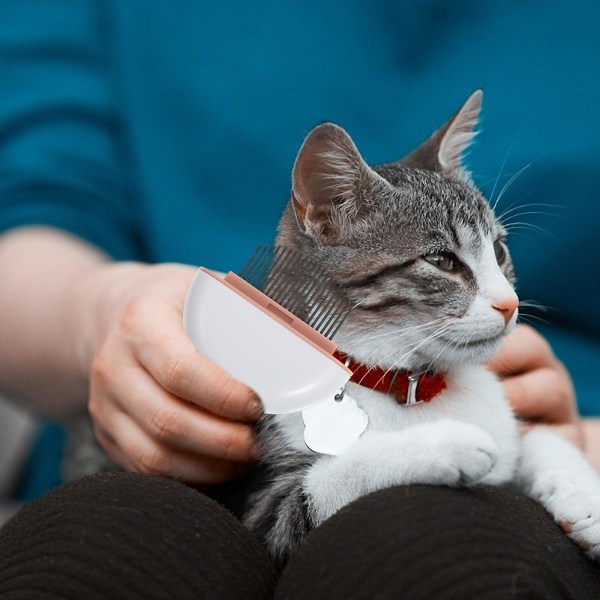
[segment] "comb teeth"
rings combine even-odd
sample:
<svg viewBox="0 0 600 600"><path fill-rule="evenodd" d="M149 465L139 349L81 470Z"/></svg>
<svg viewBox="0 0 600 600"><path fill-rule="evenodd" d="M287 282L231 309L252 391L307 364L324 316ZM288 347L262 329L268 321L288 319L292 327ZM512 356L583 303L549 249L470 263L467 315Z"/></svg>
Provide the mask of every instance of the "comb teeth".
<svg viewBox="0 0 600 600"><path fill-rule="evenodd" d="M261 243L257 248L238 276L259 290L324 336L331 340L335 335L354 306L350 300L336 294L328 275L314 263L308 261L300 254L291 249Z"/></svg>

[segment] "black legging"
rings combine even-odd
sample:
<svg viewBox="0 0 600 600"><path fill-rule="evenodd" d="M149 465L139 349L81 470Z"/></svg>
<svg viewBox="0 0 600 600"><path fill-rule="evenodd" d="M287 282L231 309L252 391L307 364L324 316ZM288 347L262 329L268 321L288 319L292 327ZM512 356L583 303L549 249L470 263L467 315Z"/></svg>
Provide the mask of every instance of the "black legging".
<svg viewBox="0 0 600 600"><path fill-rule="evenodd" d="M60 488L27 506L0 531L0 600L50 600L251 599L261 598L304 599L461 599L600 599L600 566L591 562L567 539L539 505L509 490L480 487L468 491L426 486L397 487L369 495L349 505L309 535L278 580L263 548L229 511L202 494L169 479L115 473L93 476Z"/></svg>

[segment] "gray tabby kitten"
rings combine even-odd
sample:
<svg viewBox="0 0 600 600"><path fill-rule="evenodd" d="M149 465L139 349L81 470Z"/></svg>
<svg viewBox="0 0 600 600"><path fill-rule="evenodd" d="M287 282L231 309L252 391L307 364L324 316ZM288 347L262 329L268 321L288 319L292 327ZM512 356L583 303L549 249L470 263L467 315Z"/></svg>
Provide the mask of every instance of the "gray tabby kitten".
<svg viewBox="0 0 600 600"><path fill-rule="evenodd" d="M349 382L347 390L370 418L366 431L345 453L335 456L314 453L304 444L302 414L266 416L258 431L264 450L265 481L249 498L245 523L263 538L273 559L283 564L307 533L348 503L372 491L396 485L419 484L467 486L479 483L516 486L541 503L590 557L600 558L600 480L575 447L548 431L534 430L522 437L498 379L480 365L495 354L502 339L516 324L518 302L512 262L505 243L505 230L463 168L460 157L472 139L483 95L477 90L443 127L401 161L369 168L345 131L331 122L318 126L307 137L294 164L292 197L281 220L277 243L294 249L319 265L338 286L338 292L358 303L334 339L342 352L365 365L387 369L446 372L447 388L429 402L406 407L386 393Z"/></svg>

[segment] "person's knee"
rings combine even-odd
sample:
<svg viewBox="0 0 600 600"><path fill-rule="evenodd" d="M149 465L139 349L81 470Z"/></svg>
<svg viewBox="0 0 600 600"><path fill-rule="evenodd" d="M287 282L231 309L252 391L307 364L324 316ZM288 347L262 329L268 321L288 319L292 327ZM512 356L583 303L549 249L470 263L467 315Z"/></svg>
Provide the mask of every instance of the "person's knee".
<svg viewBox="0 0 600 600"><path fill-rule="evenodd" d="M121 473L109 473L85 478L57 489L26 507L0 531L0 593L11 579L20 578L29 586L42 585L62 598L129 598L140 597L207 598L238 597L267 598L273 585L272 567L259 544L233 515L209 498L171 479Z"/></svg>
<svg viewBox="0 0 600 600"><path fill-rule="evenodd" d="M406 486L386 489L364 497L343 509L310 534L284 571L277 589L277 597L292 599L390 597L434 599L443 598L564 598L564 591L580 584L574 579L583 577L599 593L600 577L590 570L591 563L563 534L541 507L531 500L511 490L484 486L468 489L456 489L428 486Z"/></svg>

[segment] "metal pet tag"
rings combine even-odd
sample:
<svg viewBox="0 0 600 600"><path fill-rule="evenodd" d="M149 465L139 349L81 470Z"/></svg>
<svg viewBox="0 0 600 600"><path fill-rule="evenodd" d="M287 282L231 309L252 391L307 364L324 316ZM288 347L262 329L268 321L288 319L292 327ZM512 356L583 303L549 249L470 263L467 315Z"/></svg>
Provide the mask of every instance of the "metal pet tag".
<svg viewBox="0 0 600 600"><path fill-rule="evenodd" d="M356 442L365 430L368 424L368 415L344 389L335 397L303 410L302 415L305 426L304 439L307 446L314 452L336 456L345 452Z"/></svg>

